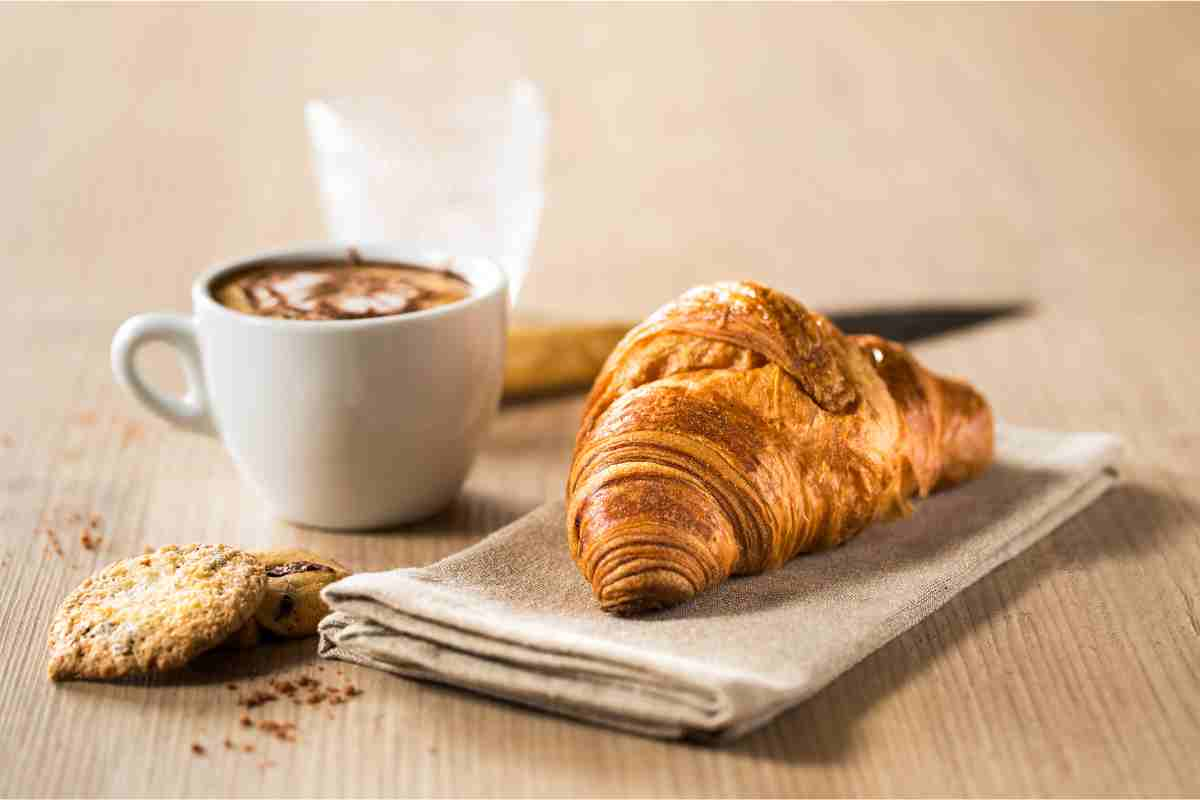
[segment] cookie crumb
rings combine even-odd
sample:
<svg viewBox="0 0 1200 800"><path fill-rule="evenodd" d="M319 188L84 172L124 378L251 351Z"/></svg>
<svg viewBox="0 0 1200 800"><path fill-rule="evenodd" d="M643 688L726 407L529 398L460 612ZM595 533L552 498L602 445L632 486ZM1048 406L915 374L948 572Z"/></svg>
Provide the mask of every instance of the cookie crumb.
<svg viewBox="0 0 1200 800"><path fill-rule="evenodd" d="M80 532L80 542L83 547L90 551L94 551L100 544L103 540L103 536L98 535L94 535L92 530L86 529Z"/></svg>
<svg viewBox="0 0 1200 800"><path fill-rule="evenodd" d="M252 727L254 723L251 717L247 714L243 713L239 719L239 723L244 727Z"/></svg>
<svg viewBox="0 0 1200 800"><path fill-rule="evenodd" d="M228 737L226 737L223 743L225 748L231 750L235 749L235 745L232 740Z"/></svg>
<svg viewBox="0 0 1200 800"><path fill-rule="evenodd" d="M103 519L101 515L97 513L92 513L89 519L89 523L90 527L97 529L103 525Z"/></svg>
<svg viewBox="0 0 1200 800"><path fill-rule="evenodd" d="M232 682L226 684L226 689L232 691L236 691L238 688L237 684Z"/></svg>
<svg viewBox="0 0 1200 800"><path fill-rule="evenodd" d="M252 708L272 702L278 699L278 695L273 692L262 690L258 690L248 695L239 698L238 704L247 708Z"/></svg>
<svg viewBox="0 0 1200 800"><path fill-rule="evenodd" d="M194 754L198 756L203 756L206 754L206 750L200 743L194 743L191 745L191 749Z"/></svg>
<svg viewBox="0 0 1200 800"><path fill-rule="evenodd" d="M252 744L243 744L241 750L245 753L251 753L255 751L255 746Z"/></svg>
<svg viewBox="0 0 1200 800"><path fill-rule="evenodd" d="M348 683L344 690L347 696L350 697L361 695L363 691L355 686Z"/></svg>
<svg viewBox="0 0 1200 800"><path fill-rule="evenodd" d="M294 742L295 738L296 724L289 722L282 722L271 720L260 720L257 724L257 728L272 735L277 739L287 742Z"/></svg>
<svg viewBox="0 0 1200 800"><path fill-rule="evenodd" d="M295 682L299 687L307 689L317 688L321 686L320 682L308 676L302 676Z"/></svg>
<svg viewBox="0 0 1200 800"><path fill-rule="evenodd" d="M65 556L55 531L53 528L46 528L44 532L48 539L49 545L56 555L61 558L65 558Z"/></svg>
<svg viewBox="0 0 1200 800"><path fill-rule="evenodd" d="M141 438L142 432L142 426L135 422L129 422L125 424L120 443L120 448L123 450L131 443Z"/></svg>

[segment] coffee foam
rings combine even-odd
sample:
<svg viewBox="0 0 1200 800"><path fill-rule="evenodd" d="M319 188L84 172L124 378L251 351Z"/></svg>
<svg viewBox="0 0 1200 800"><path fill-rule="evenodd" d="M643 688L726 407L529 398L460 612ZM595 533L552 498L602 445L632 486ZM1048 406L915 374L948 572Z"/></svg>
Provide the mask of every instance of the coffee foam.
<svg viewBox="0 0 1200 800"><path fill-rule="evenodd" d="M469 284L452 273L402 265L375 263L357 263L345 264L320 262L312 264L264 266L236 273L215 289L213 294L222 304L243 312L268 317L309 320L353 319L393 315L435 307L460 300L469 294Z"/></svg>

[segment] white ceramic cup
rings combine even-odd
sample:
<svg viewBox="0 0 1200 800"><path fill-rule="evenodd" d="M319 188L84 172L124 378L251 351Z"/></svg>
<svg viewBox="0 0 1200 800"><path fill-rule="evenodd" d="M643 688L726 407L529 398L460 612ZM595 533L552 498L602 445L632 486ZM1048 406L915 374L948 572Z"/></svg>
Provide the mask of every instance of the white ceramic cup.
<svg viewBox="0 0 1200 800"><path fill-rule="evenodd" d="M210 292L215 281L227 273L266 262L344 260L348 247L330 244L270 252L220 265L199 277L192 287L193 315L150 313L128 319L115 334L111 352L114 375L150 410L182 428L222 438L241 473L278 516L297 523L325 528L354 529L385 527L426 517L448 504L458 492L498 405L502 388L507 307L506 276L501 267L481 258L428 259L391 245L354 245L362 259L450 269L471 283L472 293L461 301L423 311L359 320L308 321L271 319L235 311L219 304ZM134 362L139 347L154 340L167 343L179 351L189 388L184 397L169 396L147 385Z"/></svg>

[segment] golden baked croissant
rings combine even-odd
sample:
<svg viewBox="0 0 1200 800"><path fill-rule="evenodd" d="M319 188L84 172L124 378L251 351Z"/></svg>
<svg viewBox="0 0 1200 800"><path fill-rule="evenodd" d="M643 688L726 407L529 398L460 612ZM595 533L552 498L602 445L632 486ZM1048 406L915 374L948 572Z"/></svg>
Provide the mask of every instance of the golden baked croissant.
<svg viewBox="0 0 1200 800"><path fill-rule="evenodd" d="M567 533L572 555L605 611L627 614L676 605L734 575L753 574L780 566L798 554L840 544L874 521L912 513L908 498L969 479L984 471L993 456L993 419L987 402L970 385L927 372L902 346L874 336L845 336L825 318L785 295L753 282L736 282L697 287L668 304L628 333L609 357L589 396L577 438L567 488Z"/></svg>

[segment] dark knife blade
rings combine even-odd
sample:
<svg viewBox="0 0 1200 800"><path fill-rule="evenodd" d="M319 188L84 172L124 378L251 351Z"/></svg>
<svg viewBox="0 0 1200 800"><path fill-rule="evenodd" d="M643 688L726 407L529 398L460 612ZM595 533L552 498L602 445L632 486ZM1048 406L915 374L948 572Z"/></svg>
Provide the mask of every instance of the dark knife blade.
<svg viewBox="0 0 1200 800"><path fill-rule="evenodd" d="M968 306L917 306L905 308L882 308L837 312L828 315L830 320L846 334L872 333L897 342L907 343L949 333L997 319L1026 314L1031 308L1027 302Z"/></svg>

